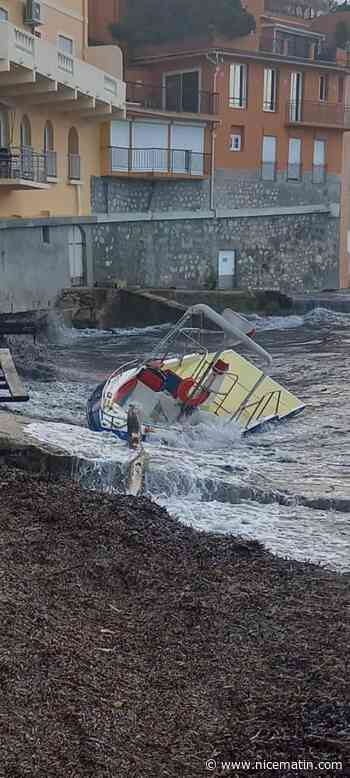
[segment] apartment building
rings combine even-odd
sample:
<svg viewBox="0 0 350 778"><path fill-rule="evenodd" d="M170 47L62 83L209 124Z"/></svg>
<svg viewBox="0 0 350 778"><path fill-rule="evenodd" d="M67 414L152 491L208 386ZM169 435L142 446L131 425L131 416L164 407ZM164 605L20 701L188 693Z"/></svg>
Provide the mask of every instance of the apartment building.
<svg viewBox="0 0 350 778"><path fill-rule="evenodd" d="M156 228L144 227L142 238L137 226L124 241L122 225L115 225L113 241L130 260L121 274L133 281L131 249L147 263L148 253L157 251L156 240L160 239L165 267L145 274L152 283L205 285L209 275L226 276L230 267L232 286L266 286L288 290L326 288L348 285L349 258L343 236L348 207L344 191L343 165L347 165L344 138L350 123L347 94L350 69L349 53L330 44L322 26L327 5L323 0L246 0L245 6L255 16L256 28L252 34L231 40L212 36L206 40L185 40L129 50L126 71L127 119L106 123L101 137L104 190L99 182L94 192L94 206L98 211L119 212L151 211L163 215ZM90 38L97 43L110 40L112 22L118 21L119 4L114 12L112 0L96 11L94 1L90 0ZM120 273L120 265L104 268L101 254L98 262L102 279ZM187 220L169 226L170 211L187 212Z"/></svg>
<svg viewBox="0 0 350 778"><path fill-rule="evenodd" d="M32 307L47 307L57 289L74 279L77 283L86 280L86 262L83 256L85 239L80 221L91 216L91 177L100 175L100 126L107 119L125 117L125 90L121 49L116 46L88 46L88 5L86 0L0 0L0 240L3 256L8 260L2 268L0 302L3 309L13 309L26 303L17 286L21 272L14 262L19 257L18 246L25 246L33 261L26 264L26 276L22 283L30 289ZM65 218L71 222L69 227L61 221Z"/></svg>

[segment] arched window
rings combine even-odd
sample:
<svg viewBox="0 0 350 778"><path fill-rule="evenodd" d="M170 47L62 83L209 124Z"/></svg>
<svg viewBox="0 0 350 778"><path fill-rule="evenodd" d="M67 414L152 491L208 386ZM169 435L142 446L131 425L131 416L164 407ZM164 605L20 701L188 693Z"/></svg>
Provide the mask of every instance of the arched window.
<svg viewBox="0 0 350 778"><path fill-rule="evenodd" d="M24 115L21 122L20 129L20 144L22 148L31 147L31 126L28 116Z"/></svg>
<svg viewBox="0 0 350 778"><path fill-rule="evenodd" d="M0 147L2 148L7 147L9 140L8 121L8 117L6 112L2 111L0 113Z"/></svg>
<svg viewBox="0 0 350 778"><path fill-rule="evenodd" d="M5 9L1 7L0 8L0 22L4 22L8 21L8 11Z"/></svg>
<svg viewBox="0 0 350 778"><path fill-rule="evenodd" d="M54 149L54 130L51 121L47 121L44 130L44 151L46 163L46 170L48 178L57 178L57 155Z"/></svg>
<svg viewBox="0 0 350 778"><path fill-rule="evenodd" d="M44 151L46 152L55 150L54 149L54 132L52 123L49 121L47 121L44 130Z"/></svg>
<svg viewBox="0 0 350 778"><path fill-rule="evenodd" d="M69 130L68 143L68 176L70 180L80 180L81 174L80 166L79 143L79 138L77 130L73 127Z"/></svg>

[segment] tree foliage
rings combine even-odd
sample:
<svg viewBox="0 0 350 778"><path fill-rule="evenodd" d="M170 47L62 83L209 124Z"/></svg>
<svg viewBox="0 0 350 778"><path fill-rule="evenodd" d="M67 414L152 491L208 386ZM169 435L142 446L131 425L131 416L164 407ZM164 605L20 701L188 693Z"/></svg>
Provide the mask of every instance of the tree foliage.
<svg viewBox="0 0 350 778"><path fill-rule="evenodd" d="M206 37L211 34L217 34L232 38L243 36L255 29L255 18L242 7L241 0L128 0L126 11L119 24L112 24L112 31L115 38L125 41L132 45L151 43L163 43L174 40L180 40L197 37Z"/></svg>
<svg viewBox="0 0 350 778"><path fill-rule="evenodd" d="M345 21L339 21L336 26L335 35L335 39L337 47L342 48L346 48L346 47L350 40L350 25Z"/></svg>

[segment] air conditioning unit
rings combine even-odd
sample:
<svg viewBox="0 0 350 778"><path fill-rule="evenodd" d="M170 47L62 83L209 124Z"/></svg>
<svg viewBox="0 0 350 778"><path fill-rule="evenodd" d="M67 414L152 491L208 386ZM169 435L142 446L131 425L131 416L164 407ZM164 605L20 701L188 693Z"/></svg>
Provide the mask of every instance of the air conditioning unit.
<svg viewBox="0 0 350 778"><path fill-rule="evenodd" d="M24 19L25 24L32 25L30 26L35 26L39 25L43 23L42 18L41 7L41 3L37 0L27 0L25 8Z"/></svg>
<svg viewBox="0 0 350 778"><path fill-rule="evenodd" d="M242 138L241 134L232 134L230 137L230 151L238 152L241 151L242 145Z"/></svg>

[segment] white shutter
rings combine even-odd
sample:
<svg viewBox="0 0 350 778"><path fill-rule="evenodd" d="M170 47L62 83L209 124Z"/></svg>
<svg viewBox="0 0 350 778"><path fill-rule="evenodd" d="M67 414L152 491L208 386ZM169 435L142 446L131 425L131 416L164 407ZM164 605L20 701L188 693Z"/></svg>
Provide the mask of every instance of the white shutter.
<svg viewBox="0 0 350 778"><path fill-rule="evenodd" d="M289 141L289 158L288 160L290 164L299 164L301 161L301 139L291 138Z"/></svg>
<svg viewBox="0 0 350 778"><path fill-rule="evenodd" d="M168 124L164 123L140 122L134 122L132 126L133 170L158 171L167 171L168 167Z"/></svg>
<svg viewBox="0 0 350 778"><path fill-rule="evenodd" d="M274 163L276 160L276 156L277 142L276 137L270 136L265 136L263 139L263 148L262 159L264 163Z"/></svg>
<svg viewBox="0 0 350 778"><path fill-rule="evenodd" d="M111 126L110 138L111 150L111 167L112 171L128 171L128 167L130 140L130 122L126 121L112 121Z"/></svg>
<svg viewBox="0 0 350 778"><path fill-rule="evenodd" d="M203 153L204 151L204 127L178 124L171 125L171 144L173 167L174 172L188 172L193 175L203 175L204 163Z"/></svg>
<svg viewBox="0 0 350 778"><path fill-rule="evenodd" d="M315 140L314 145L313 164L316 166L325 166L326 148L326 142L323 140Z"/></svg>

